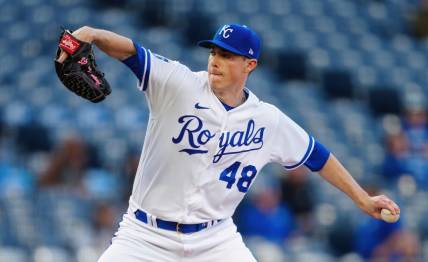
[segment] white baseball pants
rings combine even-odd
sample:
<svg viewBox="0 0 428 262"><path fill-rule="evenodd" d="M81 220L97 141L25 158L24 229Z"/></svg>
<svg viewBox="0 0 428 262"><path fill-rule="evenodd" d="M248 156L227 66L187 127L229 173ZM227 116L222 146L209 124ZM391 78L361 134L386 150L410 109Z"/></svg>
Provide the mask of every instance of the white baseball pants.
<svg viewBox="0 0 428 262"><path fill-rule="evenodd" d="M129 211L124 216L116 235L112 240L112 243L102 255L97 262L206 262L255 262L256 260L244 243L231 218L227 219L212 227L190 234L185 234L167 230L156 228L136 219L133 213Z"/></svg>

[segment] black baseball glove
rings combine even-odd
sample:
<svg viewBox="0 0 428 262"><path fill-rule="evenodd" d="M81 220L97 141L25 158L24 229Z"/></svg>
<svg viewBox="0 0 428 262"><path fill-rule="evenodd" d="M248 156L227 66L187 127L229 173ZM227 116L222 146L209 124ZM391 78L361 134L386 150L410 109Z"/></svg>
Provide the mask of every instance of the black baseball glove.
<svg viewBox="0 0 428 262"><path fill-rule="evenodd" d="M73 36L70 31L64 29L59 38L58 50L56 54L55 65L56 72L60 80L69 90L82 97L92 102L96 103L101 101L112 92L109 84L105 78L103 73L97 68L97 66L91 44L87 42L81 41ZM67 53L68 57L61 63L57 61L61 53L62 50Z"/></svg>

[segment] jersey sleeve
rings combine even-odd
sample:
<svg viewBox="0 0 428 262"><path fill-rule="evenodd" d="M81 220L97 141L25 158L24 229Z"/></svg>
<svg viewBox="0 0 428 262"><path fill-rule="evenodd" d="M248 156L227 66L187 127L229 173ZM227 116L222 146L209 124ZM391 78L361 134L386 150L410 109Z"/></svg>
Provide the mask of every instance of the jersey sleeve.
<svg viewBox="0 0 428 262"><path fill-rule="evenodd" d="M287 169L294 169L302 165L307 161L313 150L315 142L313 137L306 132L297 124L283 113L278 110L278 120L274 136L273 142L272 155L273 161L279 163Z"/></svg>
<svg viewBox="0 0 428 262"><path fill-rule="evenodd" d="M179 89L183 86L182 83L186 76L188 76L190 71L188 68L176 61L173 61L153 53L149 50L134 42L134 46L136 50L136 54L122 61L134 74L138 80L138 89L145 92L147 98L149 103L149 107L151 111L158 111L173 100L180 91Z"/></svg>
<svg viewBox="0 0 428 262"><path fill-rule="evenodd" d="M312 151L312 152L307 160L304 164L312 171L319 171L323 168L327 161L330 155L330 151L322 144L316 140L315 141L314 147Z"/></svg>

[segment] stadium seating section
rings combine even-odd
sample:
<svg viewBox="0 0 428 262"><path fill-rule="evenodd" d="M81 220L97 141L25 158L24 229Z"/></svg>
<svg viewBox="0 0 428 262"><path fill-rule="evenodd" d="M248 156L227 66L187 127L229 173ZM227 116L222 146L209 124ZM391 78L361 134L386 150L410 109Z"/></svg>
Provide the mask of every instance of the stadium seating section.
<svg viewBox="0 0 428 262"><path fill-rule="evenodd" d="M386 113L400 114L404 99L410 93L425 97L428 93L428 41L416 41L408 36L406 15L419 3L415 0L369 1L359 0L325 0L321 1L299 0L215 0L130 0L124 1L44 0L0 0L0 160L0 261L94 261L99 251L91 247L88 237L93 229L90 221L94 200L78 194L67 193L61 190L38 190L36 180L47 154L65 137L71 134L79 134L97 150L102 168L108 165L108 170L120 180L122 165L129 148L141 148L144 138L148 112L144 95L136 89L137 80L126 67L97 51L96 56L113 89L112 94L101 104L91 104L78 98L61 86L54 71L53 58L61 25L74 29L86 25L109 29L129 37L155 52L173 60L177 60L197 71L205 69L208 52L194 44L197 40L209 37L220 24L235 22L250 26L260 33L263 43L263 55L258 68L251 76L247 86L262 99L278 106L336 154L361 183L380 183L387 193L402 205L405 227L418 233L428 249L427 192L421 189L410 194L403 194L395 187L382 184L379 175L385 152L383 139L382 118ZM355 226L362 214L342 193L313 176L319 187L317 198L317 232L322 238L323 233ZM293 243L286 248L270 250L286 261L335 261L332 247L316 238L308 238L302 243ZM327 209L333 216L330 220L323 213ZM268 168L265 172L267 176L275 177Z"/></svg>

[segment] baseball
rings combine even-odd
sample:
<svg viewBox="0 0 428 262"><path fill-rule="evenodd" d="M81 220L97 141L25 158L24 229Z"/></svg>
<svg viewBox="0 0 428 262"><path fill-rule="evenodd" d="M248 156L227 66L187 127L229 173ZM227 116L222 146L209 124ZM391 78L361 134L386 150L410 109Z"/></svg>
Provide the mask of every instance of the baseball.
<svg viewBox="0 0 428 262"><path fill-rule="evenodd" d="M397 222L400 216L399 214L395 215L392 214L390 210L386 209L382 209L381 212L381 217L384 221L389 223L393 223Z"/></svg>

